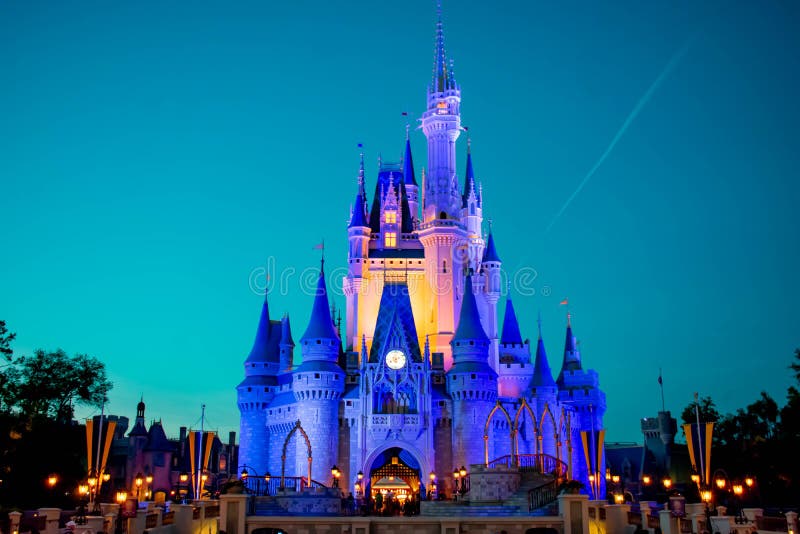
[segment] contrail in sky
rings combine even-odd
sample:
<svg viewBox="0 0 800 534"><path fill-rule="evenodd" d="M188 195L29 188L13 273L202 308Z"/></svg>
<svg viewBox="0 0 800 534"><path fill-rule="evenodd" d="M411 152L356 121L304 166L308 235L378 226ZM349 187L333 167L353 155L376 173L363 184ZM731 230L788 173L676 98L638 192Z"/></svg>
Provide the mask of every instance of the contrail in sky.
<svg viewBox="0 0 800 534"><path fill-rule="evenodd" d="M547 227L544 233L548 233L553 226L575 198L581 191L609 155L630 125L673 69L680 62L687 52L695 38L691 37L670 59L666 66L640 99L638 101L609 145L575 190L569 197Z"/></svg>

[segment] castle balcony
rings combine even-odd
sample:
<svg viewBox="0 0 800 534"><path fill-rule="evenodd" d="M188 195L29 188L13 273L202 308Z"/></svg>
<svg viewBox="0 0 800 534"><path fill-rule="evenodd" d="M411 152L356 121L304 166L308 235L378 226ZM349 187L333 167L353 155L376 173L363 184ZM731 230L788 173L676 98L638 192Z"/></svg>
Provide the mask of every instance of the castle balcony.
<svg viewBox="0 0 800 534"><path fill-rule="evenodd" d="M370 423L372 428L376 430L393 429L400 429L406 427L417 428L420 424L420 414L375 414L371 416Z"/></svg>

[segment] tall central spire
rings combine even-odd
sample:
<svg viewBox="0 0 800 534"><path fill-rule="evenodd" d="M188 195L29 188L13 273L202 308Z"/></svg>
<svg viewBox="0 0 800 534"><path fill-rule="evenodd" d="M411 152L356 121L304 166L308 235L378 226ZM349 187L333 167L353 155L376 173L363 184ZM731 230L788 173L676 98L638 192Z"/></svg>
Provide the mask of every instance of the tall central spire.
<svg viewBox="0 0 800 534"><path fill-rule="evenodd" d="M431 87L431 92L443 92L456 88L452 66L452 62L448 64L445 46L442 16L442 9L441 0L437 1L437 25L435 41L435 53L434 60L433 79Z"/></svg>
<svg viewBox="0 0 800 534"><path fill-rule="evenodd" d="M456 175L455 146L461 131L460 106L460 89L455 80L453 72L452 61L448 59L445 49L441 1L437 5L437 16L434 57L433 79L427 93L427 109L422 117L422 129L428 141L428 163L424 195L423 222L428 222L434 219L443 219L458 218L461 207L461 196Z"/></svg>

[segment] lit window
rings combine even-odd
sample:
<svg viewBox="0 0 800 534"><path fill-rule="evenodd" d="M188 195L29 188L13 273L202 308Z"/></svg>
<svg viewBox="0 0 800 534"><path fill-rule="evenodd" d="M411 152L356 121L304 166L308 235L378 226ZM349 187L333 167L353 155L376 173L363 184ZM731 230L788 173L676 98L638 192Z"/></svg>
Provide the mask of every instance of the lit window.
<svg viewBox="0 0 800 534"><path fill-rule="evenodd" d="M386 211L385 214L385 222L389 224L393 224L397 222L397 213L394 211Z"/></svg>
<svg viewBox="0 0 800 534"><path fill-rule="evenodd" d="M385 247L396 247L397 243L396 242L396 232L387 232L385 235Z"/></svg>
<svg viewBox="0 0 800 534"><path fill-rule="evenodd" d="M448 110L447 109L447 103L443 101L441 101L437 103L437 114L447 114Z"/></svg>

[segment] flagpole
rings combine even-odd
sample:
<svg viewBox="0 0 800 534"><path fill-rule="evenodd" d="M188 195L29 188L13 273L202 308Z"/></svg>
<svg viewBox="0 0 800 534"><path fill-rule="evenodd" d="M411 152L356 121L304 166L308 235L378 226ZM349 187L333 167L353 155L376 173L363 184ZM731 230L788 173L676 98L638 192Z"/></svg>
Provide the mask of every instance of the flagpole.
<svg viewBox="0 0 800 534"><path fill-rule="evenodd" d="M99 493L100 484L102 483L102 475L99 470L100 466L101 444L103 432L104 406L105 402L105 397L104 395L101 405L101 409L100 422L97 435L97 452L95 466L96 483L93 488L92 503L91 507L94 512L94 505L95 507L96 498Z"/></svg>
<svg viewBox="0 0 800 534"><path fill-rule="evenodd" d="M696 422L697 424L697 439L700 463L700 478L703 483L706 483L705 477L705 473L703 453L703 443L701 439L700 426L699 403L698 397L698 393L696 391L694 395L695 399Z"/></svg>
<svg viewBox="0 0 800 534"><path fill-rule="evenodd" d="M198 443L197 462L196 479L195 484L196 488L195 497L198 500L202 498L201 491L201 474L202 467L201 463L203 443L204 425L204 416L206 405L202 403L201 408L201 426Z"/></svg>
<svg viewBox="0 0 800 534"><path fill-rule="evenodd" d="M659 370L659 378L658 380L661 392L662 404L662 412L665 412L664 390L663 386L662 371L660 367Z"/></svg>
<svg viewBox="0 0 800 534"><path fill-rule="evenodd" d="M592 469L591 465L593 459L595 462L595 467L592 473L594 476L594 482L592 485L592 491L594 499L598 499L599 487L599 466L596 465L597 461L597 453L594 433L595 431L593 413L593 407L591 403L589 407L591 422L590 426L591 432L591 450L593 451L589 462L589 469Z"/></svg>

